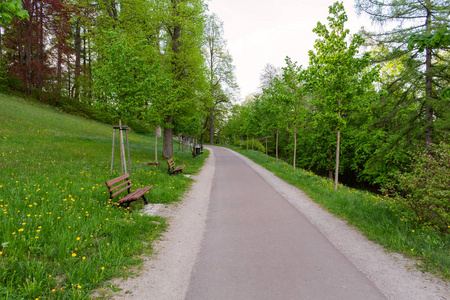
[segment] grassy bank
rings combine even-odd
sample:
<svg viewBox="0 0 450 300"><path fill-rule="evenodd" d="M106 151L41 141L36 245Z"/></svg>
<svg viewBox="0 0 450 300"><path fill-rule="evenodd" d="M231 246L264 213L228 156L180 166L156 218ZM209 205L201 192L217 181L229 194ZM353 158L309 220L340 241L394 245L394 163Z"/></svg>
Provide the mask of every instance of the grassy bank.
<svg viewBox="0 0 450 300"><path fill-rule="evenodd" d="M339 190L334 192L334 181L321 177L304 170L298 170L294 172L292 166L280 161L276 163L275 158L269 157L255 151L242 149L235 147L229 147L246 156L272 172L279 177L302 190L312 199L330 212L346 220L365 234L369 239L374 241L391 251L400 253L418 260L421 268L439 275L447 281L450 281L450 235L443 236L436 232L415 226L401 217L401 213L390 198L350 188L340 185Z"/></svg>
<svg viewBox="0 0 450 300"><path fill-rule="evenodd" d="M112 138L113 128L107 125L62 113L54 109L31 103L18 98L0 94L0 186L0 299L88 299L91 291L112 277L129 275L130 267L140 263L139 254L151 251L150 243L161 235L166 227L165 219L141 215L142 201L133 203L129 212L109 202L105 181L120 175L120 163L117 146L115 161L114 174L110 176ZM152 166L141 164L154 159L154 137L129 133L132 166L131 175L136 188L149 185L155 186L148 194L149 203L169 203L180 200L192 180L182 176L168 176L165 161L160 157L161 166ZM197 172L203 163L205 156L200 156L194 159L189 154L175 151L176 164L186 164L185 174Z"/></svg>

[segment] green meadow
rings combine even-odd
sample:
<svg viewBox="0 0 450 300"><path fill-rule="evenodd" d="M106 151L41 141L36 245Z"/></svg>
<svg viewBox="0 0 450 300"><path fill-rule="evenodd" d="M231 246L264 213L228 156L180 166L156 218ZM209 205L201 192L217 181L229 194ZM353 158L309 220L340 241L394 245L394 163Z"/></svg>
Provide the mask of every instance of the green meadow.
<svg viewBox="0 0 450 300"><path fill-rule="evenodd" d="M112 126L69 115L48 107L19 98L0 94L0 218L1 222L0 239L0 299L88 299L93 290L101 286L109 279L120 276L131 276L133 267L141 263L140 254L152 252L151 243L160 236L167 226L164 218L142 215L143 202L139 200L126 209L110 201L105 182L120 175L120 161L117 133L116 141L114 173L110 175L113 131ZM168 176L167 165L160 156L160 166L152 166L143 163L154 161L154 136L129 132L131 163L131 178L136 188L153 184L153 189L146 194L150 203L172 203L180 200L192 180L182 175ZM184 173L195 174L204 162L205 154L194 159L191 154L178 151L178 146L174 145L176 165L187 164Z"/></svg>
<svg viewBox="0 0 450 300"><path fill-rule="evenodd" d="M398 205L388 195L382 196L340 185L338 191L334 191L334 181L314 174L306 170L298 169L294 172L292 166L280 160L276 163L275 158L266 156L256 151L242 149L232 146L230 148L246 156L272 172L280 178L304 191L308 196L327 210L360 230L369 239L381 245L387 250L403 254L418 261L417 267L436 274L448 282L450 278L450 235L442 235L436 231L414 225L404 216L406 212L400 210Z"/></svg>

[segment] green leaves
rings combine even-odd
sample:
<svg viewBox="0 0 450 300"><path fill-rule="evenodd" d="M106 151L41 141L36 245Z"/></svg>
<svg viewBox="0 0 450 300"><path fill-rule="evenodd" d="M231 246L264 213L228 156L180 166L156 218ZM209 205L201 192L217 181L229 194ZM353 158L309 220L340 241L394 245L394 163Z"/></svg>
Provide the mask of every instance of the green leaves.
<svg viewBox="0 0 450 300"><path fill-rule="evenodd" d="M419 52L424 52L425 48L434 49L450 46L450 30L445 26L435 31L435 33L416 34L412 34L408 41L408 50L412 51L416 46L419 48Z"/></svg>
<svg viewBox="0 0 450 300"><path fill-rule="evenodd" d="M108 31L105 35L104 48L99 48L99 52L103 55L103 59L94 70L94 89L97 95L97 104L118 117L126 117L130 116L137 117L141 116L147 108L150 103L152 92L156 86L158 68L158 64L150 64L145 57L139 56L142 51L143 43L138 43L130 44L119 31Z"/></svg>
<svg viewBox="0 0 450 300"><path fill-rule="evenodd" d="M356 97L364 87L370 86L377 73L371 68L369 68L370 62L367 55L358 58L359 48L365 41L360 35L355 35L348 40L349 30L344 28L347 17L342 3L336 2L330 9L331 16L328 17L328 28L319 22L314 31L319 36L314 47L316 51L310 51L310 66L308 69L308 85L311 91L318 97L316 97L321 103L317 105L322 109L320 112L331 126L344 127L346 122L342 120L340 114L357 109Z"/></svg>
<svg viewBox="0 0 450 300"><path fill-rule="evenodd" d="M29 19L29 16L27 11L22 9L22 2L19 0L1 0L0 3L0 25L2 25L10 23L14 17L17 17L22 20L23 19Z"/></svg>
<svg viewBox="0 0 450 300"><path fill-rule="evenodd" d="M396 175L396 182L392 182L386 186L386 191L395 195L398 205L405 206L412 216L411 221L436 229L443 233L450 233L450 144L443 142L423 151L422 153L413 155L414 159L411 171Z"/></svg>

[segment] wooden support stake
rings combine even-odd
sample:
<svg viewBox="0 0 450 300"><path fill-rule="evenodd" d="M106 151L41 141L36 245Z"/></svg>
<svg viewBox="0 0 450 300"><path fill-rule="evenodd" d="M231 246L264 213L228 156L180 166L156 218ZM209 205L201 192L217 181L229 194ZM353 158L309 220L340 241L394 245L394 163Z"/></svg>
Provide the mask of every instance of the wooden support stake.
<svg viewBox="0 0 450 300"><path fill-rule="evenodd" d="M120 139L120 148L121 166L121 170L122 174L127 173L127 169L126 162L124 145L123 138L122 126L121 119L119 119L119 123Z"/></svg>
<svg viewBox="0 0 450 300"><path fill-rule="evenodd" d="M158 126L156 126L155 133L155 163L158 164L157 148L158 142Z"/></svg>
<svg viewBox="0 0 450 300"><path fill-rule="evenodd" d="M131 174L131 166L130 151L129 147L128 132L128 126L125 130L126 136L127 149L128 157L129 171ZM126 173L128 173L127 170Z"/></svg>
<svg viewBox="0 0 450 300"><path fill-rule="evenodd" d="M111 175L113 174L113 170L114 158L115 142L116 129L114 129L113 136L112 152L111 170Z"/></svg>

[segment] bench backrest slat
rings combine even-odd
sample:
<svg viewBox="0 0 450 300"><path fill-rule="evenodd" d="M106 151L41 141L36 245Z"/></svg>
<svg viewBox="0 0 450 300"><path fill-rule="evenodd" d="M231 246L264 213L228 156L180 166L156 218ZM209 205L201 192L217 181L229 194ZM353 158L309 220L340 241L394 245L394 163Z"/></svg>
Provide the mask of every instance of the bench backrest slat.
<svg viewBox="0 0 450 300"><path fill-rule="evenodd" d="M113 194L110 192L111 193L111 197L109 198L113 198L117 195L129 189L134 185L132 184L128 185L128 186Z"/></svg>
<svg viewBox="0 0 450 300"><path fill-rule="evenodd" d="M106 184L108 188L113 185L125 179L130 177L131 176L127 173L123 175L119 177L118 177L106 182Z"/></svg>
<svg viewBox="0 0 450 300"><path fill-rule="evenodd" d="M169 159L167 162L169 166L169 167L173 169L175 165L173 158Z"/></svg>
<svg viewBox="0 0 450 300"><path fill-rule="evenodd" d="M127 173L123 175L108 181L105 183L108 188L108 190L110 194L110 199L114 198L117 195L127 190L130 191L130 189L133 185L131 182L130 175ZM113 192L117 190L119 189L121 189L120 190L114 193Z"/></svg>
<svg viewBox="0 0 450 300"><path fill-rule="evenodd" d="M131 180L129 180L122 182L122 183L115 186L111 186L108 188L110 192L114 192L113 191L120 188L125 185L130 184L131 184Z"/></svg>

